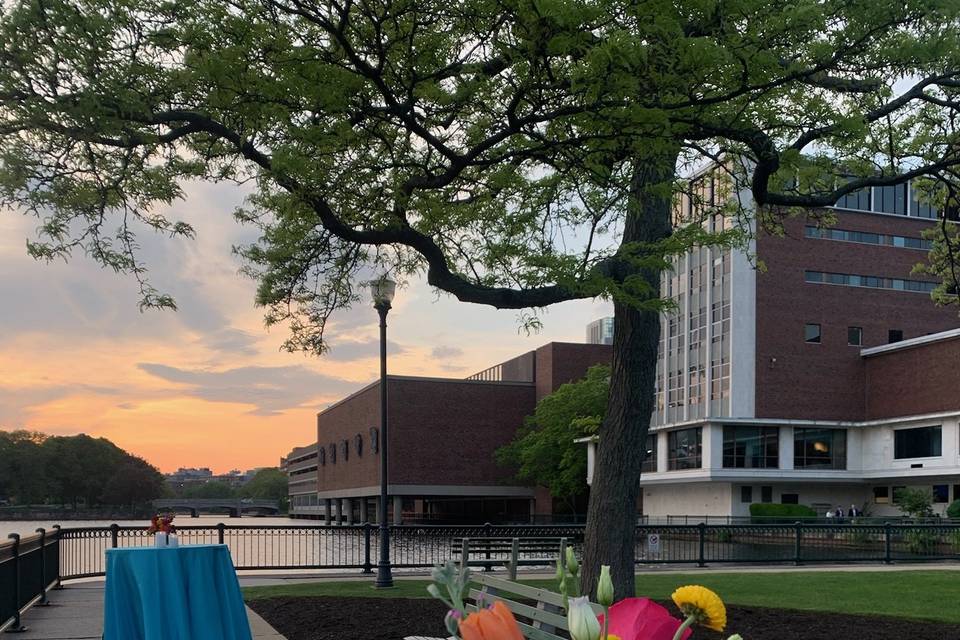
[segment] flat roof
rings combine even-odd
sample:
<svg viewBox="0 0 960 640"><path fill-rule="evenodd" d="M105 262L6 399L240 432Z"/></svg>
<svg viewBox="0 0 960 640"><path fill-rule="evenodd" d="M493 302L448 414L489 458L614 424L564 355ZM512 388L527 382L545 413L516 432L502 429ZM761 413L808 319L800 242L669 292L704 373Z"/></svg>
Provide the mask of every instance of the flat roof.
<svg viewBox="0 0 960 640"><path fill-rule="evenodd" d="M905 340L889 344L863 349L859 352L862 357L868 357L930 344L938 342L947 341L960 338L960 328L939 332Z"/></svg>

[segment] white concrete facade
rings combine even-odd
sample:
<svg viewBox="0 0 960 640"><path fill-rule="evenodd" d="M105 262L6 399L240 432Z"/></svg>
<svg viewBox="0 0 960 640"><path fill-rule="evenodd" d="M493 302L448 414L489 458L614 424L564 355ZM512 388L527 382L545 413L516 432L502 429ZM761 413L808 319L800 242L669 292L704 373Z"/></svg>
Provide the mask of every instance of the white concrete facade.
<svg viewBox="0 0 960 640"><path fill-rule="evenodd" d="M751 502L783 502L784 495L821 513L839 506L846 510L853 504L867 515L882 517L902 514L893 499L896 490L902 487L926 487L940 498L934 504L935 513L942 514L952 501L960 499L960 416L959 412L915 416L884 421L854 422L769 420L725 418L650 429L657 439L656 471L643 474L644 515L653 517L676 516L748 516ZM724 459L724 427L759 426L776 430L777 446L776 466L764 468L737 468ZM839 469L799 468L795 467L795 437L800 429L828 429L843 432L846 443L845 453ZM940 427L940 455L914 458L896 457L895 433L903 429ZM669 432L692 428L701 429L700 467L691 469L670 469ZM588 455L588 480L592 478L595 456L591 450ZM750 500L745 500L740 487L752 487ZM587 444L592 450L597 443L591 442Z"/></svg>

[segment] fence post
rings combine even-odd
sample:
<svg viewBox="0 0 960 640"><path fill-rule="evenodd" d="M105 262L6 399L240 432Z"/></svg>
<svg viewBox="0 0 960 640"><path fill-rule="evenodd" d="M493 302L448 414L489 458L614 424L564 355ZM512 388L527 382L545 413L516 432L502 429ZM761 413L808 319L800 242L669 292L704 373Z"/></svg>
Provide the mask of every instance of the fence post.
<svg viewBox="0 0 960 640"><path fill-rule="evenodd" d="M515 537L512 539L511 552L511 559L508 568L508 579L515 582L517 578L517 572L519 564L519 538Z"/></svg>
<svg viewBox="0 0 960 640"><path fill-rule="evenodd" d="M705 543L706 525L703 521L698 524L698 560L697 567L705 567Z"/></svg>
<svg viewBox="0 0 960 640"><path fill-rule="evenodd" d="M892 551L891 547L892 537L892 525L887 521L884 525L885 537L885 555L884 564L892 564Z"/></svg>
<svg viewBox="0 0 960 640"><path fill-rule="evenodd" d="M7 537L13 540L12 550L13 556L13 575L15 606L14 622L6 631L9 633L23 632L27 630L21 623L20 611L21 601L20 553L19 555L20 535L11 532Z"/></svg>
<svg viewBox="0 0 960 640"><path fill-rule="evenodd" d="M799 520L795 524L795 536L794 559L795 566L801 565L802 528L803 524Z"/></svg>
<svg viewBox="0 0 960 640"><path fill-rule="evenodd" d="M486 546L484 558L488 561L491 559L491 543L490 539L491 535L490 532L492 528L491 523L487 522L484 526L484 536L486 539L485 548ZM487 562L484 566L484 571L488 572L492 570L492 566L490 562Z"/></svg>
<svg viewBox="0 0 960 640"><path fill-rule="evenodd" d="M224 544L225 536L225 526L222 522L217 524L218 538L218 544Z"/></svg>
<svg viewBox="0 0 960 640"><path fill-rule="evenodd" d="M371 526L369 522L364 522L364 534L365 556L364 564L362 572L364 574L372 574L371 551Z"/></svg>
<svg viewBox="0 0 960 640"><path fill-rule="evenodd" d="M62 590L63 588L61 582L60 556L64 547L62 545L62 540L61 525L56 524L51 527L56 530L57 546L57 560L58 562L56 583L53 590Z"/></svg>
<svg viewBox="0 0 960 640"><path fill-rule="evenodd" d="M111 548L118 548L118 535L119 525L115 523L110 525L111 539Z"/></svg>
<svg viewBox="0 0 960 640"><path fill-rule="evenodd" d="M42 527L35 530L35 531L40 534L40 590L41 600L36 604L39 606L46 606L50 604L47 599L46 592L46 529Z"/></svg>

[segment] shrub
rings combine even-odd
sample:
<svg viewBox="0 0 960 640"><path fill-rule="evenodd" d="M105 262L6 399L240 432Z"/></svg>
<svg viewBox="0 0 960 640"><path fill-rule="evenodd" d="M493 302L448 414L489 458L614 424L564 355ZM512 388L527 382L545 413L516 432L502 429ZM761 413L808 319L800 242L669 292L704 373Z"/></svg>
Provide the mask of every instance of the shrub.
<svg viewBox="0 0 960 640"><path fill-rule="evenodd" d="M750 513L752 517L756 519L769 518L785 518L804 519L816 517L816 512L811 508L805 505L793 504L755 503L750 505Z"/></svg>
<svg viewBox="0 0 960 640"><path fill-rule="evenodd" d="M946 511L947 517L960 519L960 499L959 499L950 504Z"/></svg>
<svg viewBox="0 0 960 640"><path fill-rule="evenodd" d="M914 530L905 534L905 539L906 545L911 554L927 554L933 551L939 541L939 537L935 534L925 530Z"/></svg>

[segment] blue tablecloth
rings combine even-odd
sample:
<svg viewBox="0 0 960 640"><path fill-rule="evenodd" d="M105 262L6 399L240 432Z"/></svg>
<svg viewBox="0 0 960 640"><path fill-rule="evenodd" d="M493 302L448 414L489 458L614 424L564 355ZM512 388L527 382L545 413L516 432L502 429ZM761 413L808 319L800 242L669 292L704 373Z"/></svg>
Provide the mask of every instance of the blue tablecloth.
<svg viewBox="0 0 960 640"><path fill-rule="evenodd" d="M104 640L251 640L251 633L237 577L226 545L190 545L173 548L144 547L107 550Z"/></svg>

